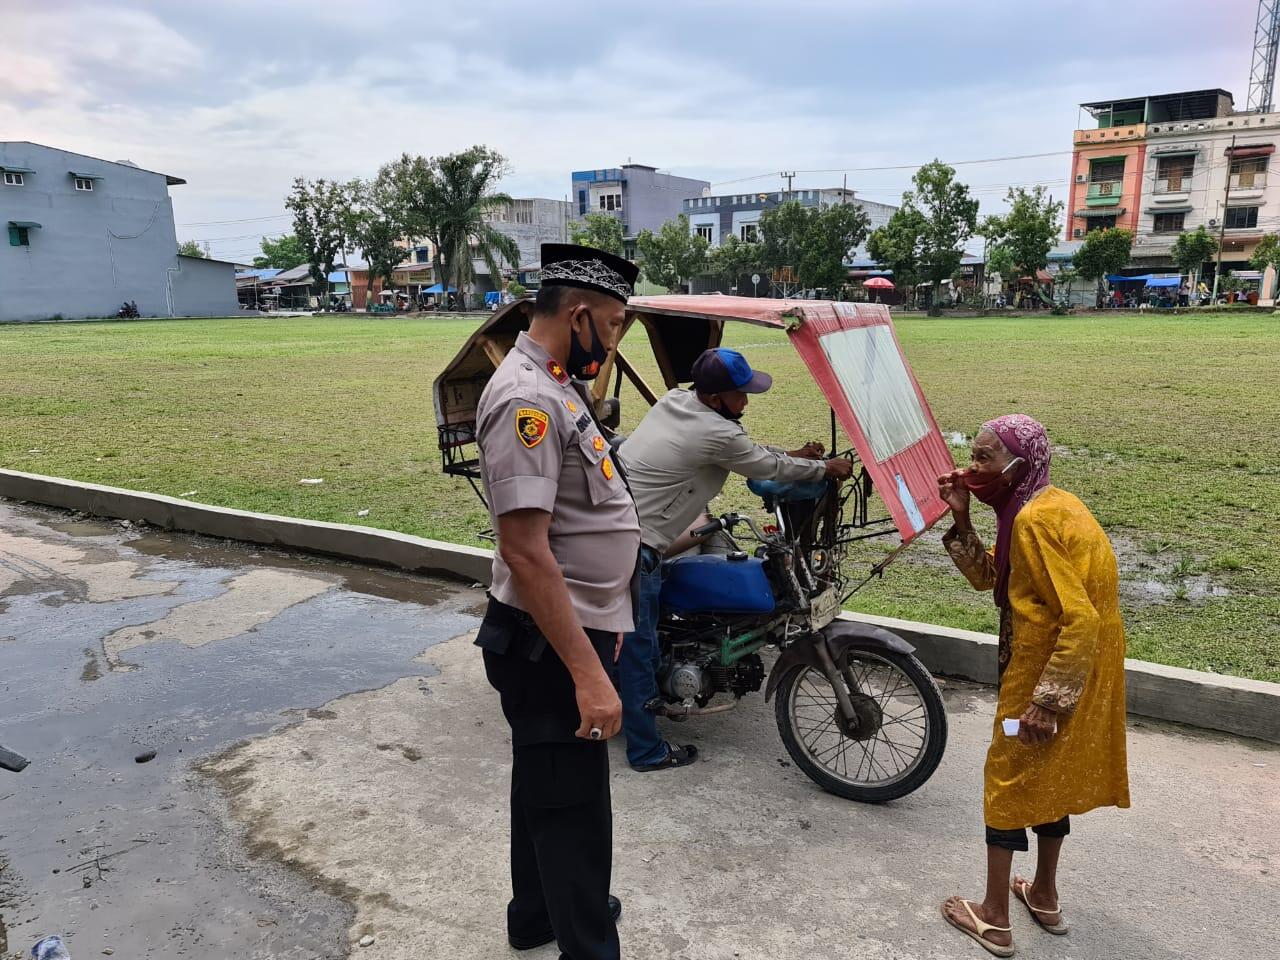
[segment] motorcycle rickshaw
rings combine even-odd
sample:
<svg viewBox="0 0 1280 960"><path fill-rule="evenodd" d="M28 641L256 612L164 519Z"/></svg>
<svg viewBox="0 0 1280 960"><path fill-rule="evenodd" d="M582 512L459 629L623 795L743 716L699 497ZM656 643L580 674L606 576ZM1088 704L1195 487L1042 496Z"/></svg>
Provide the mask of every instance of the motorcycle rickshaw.
<svg viewBox="0 0 1280 960"><path fill-rule="evenodd" d="M844 602L947 511L937 494L936 477L954 468L951 455L898 342L886 307L881 305L704 295L630 298L620 347L609 354L596 381L578 387L604 427L617 430L624 381L650 406L660 395L622 351L626 331L638 323L644 328L665 390L691 382L691 365L703 350L720 345L727 321L786 331L831 409L814 411L815 423L830 424L831 454L852 458L860 465L853 480L804 484L748 482L770 519L766 522L731 512L694 532L728 541L729 550L676 557L665 562L659 635L662 661L658 676L660 696L647 707L674 720L701 717L731 710L741 697L764 686L766 701L773 699L780 738L797 766L822 788L849 799L872 802L901 798L929 780L947 743L947 721L938 688L907 642L887 629L839 616ZM475 439L476 407L486 383L531 319L531 299L503 306L475 332L434 383L434 400L444 472L467 480L483 501ZM855 576L844 554L854 541L897 534L901 545L866 575ZM889 516L872 516L874 489ZM840 449L839 427L853 449ZM624 461L626 439L614 437ZM769 670L762 655L778 651Z"/></svg>

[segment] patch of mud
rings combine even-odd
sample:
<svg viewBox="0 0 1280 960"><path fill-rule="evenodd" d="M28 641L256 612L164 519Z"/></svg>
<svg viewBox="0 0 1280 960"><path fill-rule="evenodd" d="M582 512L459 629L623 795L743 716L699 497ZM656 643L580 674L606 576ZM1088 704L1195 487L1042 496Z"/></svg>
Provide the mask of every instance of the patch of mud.
<svg viewBox="0 0 1280 960"><path fill-rule="evenodd" d="M102 673L96 650L91 647L86 647L84 651L86 659L81 672L80 678L82 682L92 682L101 679Z"/></svg>
<svg viewBox="0 0 1280 960"><path fill-rule="evenodd" d="M360 566L326 558L321 559L246 543L223 541L191 534L172 534L154 530L148 530L125 542L129 548L145 555L189 562L208 567L267 567L314 574L320 566L327 573L340 575L344 589L374 597L431 606L449 599L453 593L447 585L402 572Z"/></svg>
<svg viewBox="0 0 1280 960"><path fill-rule="evenodd" d="M1108 535L1116 554L1120 573L1120 591L1122 602L1131 607L1142 607L1179 602L1195 604L1229 596L1231 591L1203 569L1204 560L1178 547L1175 543L1154 537L1141 539L1131 534L1109 531Z"/></svg>

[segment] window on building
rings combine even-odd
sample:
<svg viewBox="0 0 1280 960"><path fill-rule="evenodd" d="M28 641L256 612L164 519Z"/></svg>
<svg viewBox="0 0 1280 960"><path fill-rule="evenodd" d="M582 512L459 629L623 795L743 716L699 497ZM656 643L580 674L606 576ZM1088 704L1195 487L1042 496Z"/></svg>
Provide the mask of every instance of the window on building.
<svg viewBox="0 0 1280 960"><path fill-rule="evenodd" d="M1124 160L1119 160L1092 161L1090 168L1090 183L1101 183L1122 180L1124 173Z"/></svg>
<svg viewBox="0 0 1280 960"><path fill-rule="evenodd" d="M1183 232L1186 212L1177 212L1175 213L1164 213L1153 215L1153 232L1160 233Z"/></svg>
<svg viewBox="0 0 1280 960"><path fill-rule="evenodd" d="M1247 189L1266 186L1266 179L1267 157L1231 161L1230 172L1232 179L1232 187L1238 189Z"/></svg>
<svg viewBox="0 0 1280 960"><path fill-rule="evenodd" d="M29 246L29 232L28 228L23 227L9 226L9 240L11 246Z"/></svg>
<svg viewBox="0 0 1280 960"><path fill-rule="evenodd" d="M622 210L621 194L600 194L599 209L609 211Z"/></svg>
<svg viewBox="0 0 1280 960"><path fill-rule="evenodd" d="M712 242L712 227L709 223L704 225L697 225L695 228L695 235L705 240L709 243Z"/></svg>
<svg viewBox="0 0 1280 960"><path fill-rule="evenodd" d="M1225 215L1225 229L1232 229L1257 228L1259 207L1254 206L1246 207L1232 207L1227 209Z"/></svg>
<svg viewBox="0 0 1280 960"><path fill-rule="evenodd" d="M1157 192L1168 192L1173 193L1182 192L1190 189L1190 181L1194 171L1195 155L1180 155L1182 156L1162 157L1157 160L1156 188Z"/></svg>
<svg viewBox="0 0 1280 960"><path fill-rule="evenodd" d="M24 176L21 172L4 171L4 184L10 186L24 186Z"/></svg>
<svg viewBox="0 0 1280 960"><path fill-rule="evenodd" d="M1114 228L1116 225L1117 217L1113 215L1111 216L1101 216L1088 218L1087 223L1086 232L1092 232L1096 230Z"/></svg>
<svg viewBox="0 0 1280 960"><path fill-rule="evenodd" d="M749 223L740 225L739 237L743 242L759 242L758 224L754 223Z"/></svg>
<svg viewBox="0 0 1280 960"><path fill-rule="evenodd" d="M585 215L587 211L587 190L578 190L578 195L579 215Z"/></svg>
<svg viewBox="0 0 1280 960"><path fill-rule="evenodd" d="M76 191L89 192L94 189L94 181L89 178L75 177L75 187Z"/></svg>

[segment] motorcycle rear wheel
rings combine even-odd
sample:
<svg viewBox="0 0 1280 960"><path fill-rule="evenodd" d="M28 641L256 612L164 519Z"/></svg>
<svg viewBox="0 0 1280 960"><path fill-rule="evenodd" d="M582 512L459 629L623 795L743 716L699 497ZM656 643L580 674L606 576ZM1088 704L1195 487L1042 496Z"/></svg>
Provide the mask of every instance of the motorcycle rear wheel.
<svg viewBox="0 0 1280 960"><path fill-rule="evenodd" d="M883 802L903 797L922 786L936 770L947 744L947 720L941 695L931 675L914 656L884 649L848 648L848 664L862 693L873 701L882 721L871 737L853 738L841 731L836 697L825 674L810 665L798 664L782 677L775 699L775 715L781 739L795 764L822 789L844 798L864 802Z"/></svg>

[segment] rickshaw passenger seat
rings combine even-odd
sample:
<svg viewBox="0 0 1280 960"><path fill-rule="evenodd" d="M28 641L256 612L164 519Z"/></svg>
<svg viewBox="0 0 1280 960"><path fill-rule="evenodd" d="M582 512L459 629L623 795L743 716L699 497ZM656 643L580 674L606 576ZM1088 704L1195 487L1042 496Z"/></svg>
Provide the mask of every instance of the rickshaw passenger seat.
<svg viewBox="0 0 1280 960"><path fill-rule="evenodd" d="M748 489L754 494L762 498L780 503L788 503L819 500L827 490L826 480L807 482L787 482L751 479L747 481Z"/></svg>

